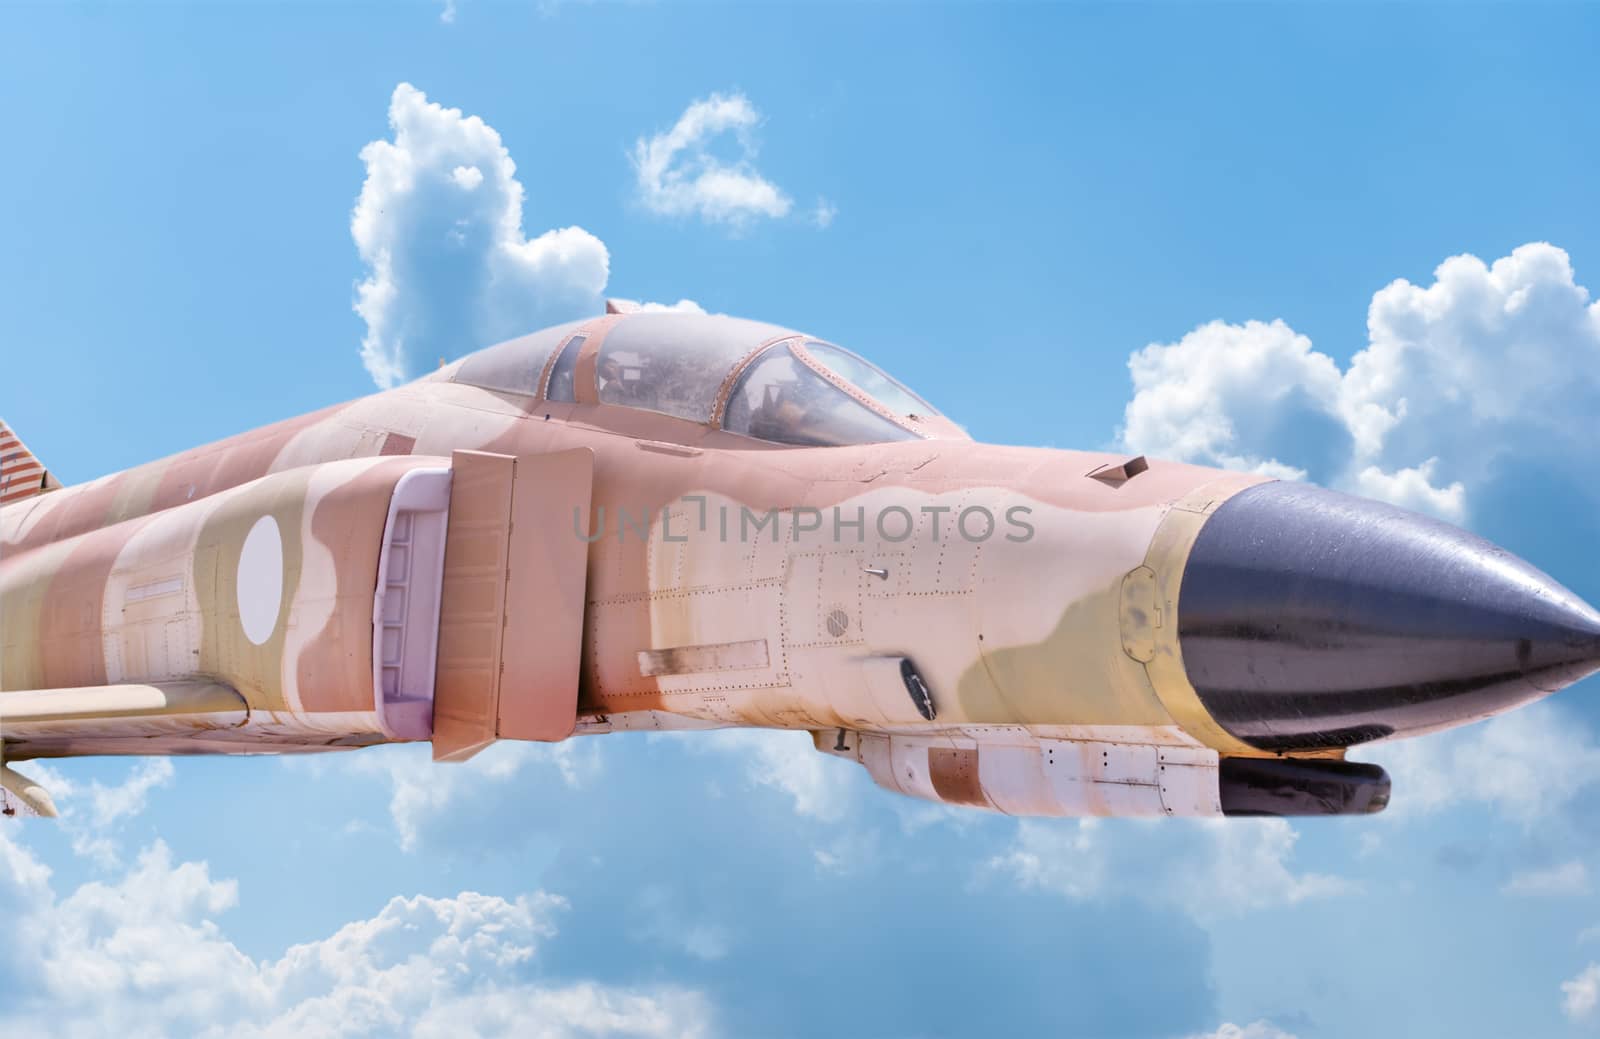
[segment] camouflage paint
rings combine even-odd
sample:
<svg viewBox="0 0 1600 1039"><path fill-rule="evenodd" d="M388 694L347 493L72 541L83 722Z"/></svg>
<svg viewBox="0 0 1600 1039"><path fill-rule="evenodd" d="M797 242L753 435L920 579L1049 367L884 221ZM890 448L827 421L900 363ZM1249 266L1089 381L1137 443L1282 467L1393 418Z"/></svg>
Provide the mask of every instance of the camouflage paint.
<svg viewBox="0 0 1600 1039"><path fill-rule="evenodd" d="M585 547L565 531L585 558L582 624L556 640L577 666L577 731L734 725L812 730L819 749L858 760L887 788L950 803L1041 814L1215 814L1219 755L1265 755L1228 734L1208 715L1186 676L1175 624L1184 563L1200 528L1226 499L1263 478L1157 461L1141 466L1120 455L976 444L943 416L899 417L829 371L818 375L917 439L842 447L784 448L716 428L739 376L766 346L805 339L791 330L682 314L709 337L740 329L739 360L715 374L712 412L704 423L597 401L596 359L609 334L645 316L614 314L494 348L500 366L528 350L527 394L460 382L464 361L403 386L70 488L55 490L0 508L0 721L10 691L213 681L238 691L249 717L224 731L134 739L117 719L80 718L71 738L45 738L13 724L3 749L8 758L77 753L317 750L382 742L373 659L375 591L391 496L401 476L417 467L449 468L454 451L476 451L526 461L575 448L593 455L586 519L603 533ZM268 516L281 539L281 600L265 637L252 639L241 614L240 557L247 538ZM542 396L562 343L582 333L574 403ZM1025 515L1029 537L963 538L955 522L967 514L1007 517ZM534 667L503 654L503 695L539 696ZM810 519L834 511L867 519L849 538L817 536ZM871 519L900 509L914 521L903 537L891 537ZM752 538L737 536L743 510L772 519ZM513 713L548 719L541 705L519 704ZM925 684L927 703L911 694L908 672ZM537 594L520 615L539 617ZM509 642L538 634L506 629Z"/></svg>

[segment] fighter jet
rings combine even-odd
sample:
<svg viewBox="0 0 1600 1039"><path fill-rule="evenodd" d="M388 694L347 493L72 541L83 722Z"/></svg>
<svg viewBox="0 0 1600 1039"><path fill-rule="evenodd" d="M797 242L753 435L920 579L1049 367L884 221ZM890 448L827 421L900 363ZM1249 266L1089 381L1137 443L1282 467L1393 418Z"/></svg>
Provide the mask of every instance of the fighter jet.
<svg viewBox="0 0 1600 1039"><path fill-rule="evenodd" d="M617 301L604 314L490 346L404 386L66 488L7 429L0 429L0 770L7 811L52 815L50 795L8 763L69 756L321 752L429 740L436 762L462 761L498 740L556 741L619 731L753 727L808 731L818 751L860 763L882 787L912 797L1024 816L1369 814L1388 803L1391 782L1380 766L1344 760L1349 747L1447 729L1541 698L1600 669L1600 613L1528 563L1461 529L1378 502L1256 475L1123 455L981 444L905 386L858 355L813 335L729 316L652 312Z"/></svg>

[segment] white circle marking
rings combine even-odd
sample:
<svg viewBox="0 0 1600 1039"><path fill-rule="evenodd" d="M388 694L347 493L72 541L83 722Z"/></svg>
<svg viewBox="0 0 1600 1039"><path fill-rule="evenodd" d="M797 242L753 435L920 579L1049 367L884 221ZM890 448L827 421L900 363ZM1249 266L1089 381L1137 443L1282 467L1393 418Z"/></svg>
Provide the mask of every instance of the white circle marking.
<svg viewBox="0 0 1600 1039"><path fill-rule="evenodd" d="M263 645L273 634L282 602L283 582L283 552L280 532L274 517L264 515L252 526L245 539L239 560L236 584L240 622L246 637L255 645Z"/></svg>

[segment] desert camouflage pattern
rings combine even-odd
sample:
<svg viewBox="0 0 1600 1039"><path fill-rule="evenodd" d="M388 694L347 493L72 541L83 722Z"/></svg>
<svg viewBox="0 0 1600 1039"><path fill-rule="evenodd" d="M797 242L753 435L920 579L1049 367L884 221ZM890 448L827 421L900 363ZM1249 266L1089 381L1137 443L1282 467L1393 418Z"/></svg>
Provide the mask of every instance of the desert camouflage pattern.
<svg viewBox="0 0 1600 1039"><path fill-rule="evenodd" d="M0 754L6 762L81 755L312 752L430 739L439 761L463 760L498 739L554 740L619 731L745 726L809 731L819 751L858 761L885 788L929 800L1025 815L1219 815L1219 762L1282 756L1234 736L1209 713L1186 674L1176 618L1185 560L1209 516L1263 477L1120 455L978 444L943 416L895 411L848 377L812 364L827 384L899 431L893 441L798 447L724 429L746 372L811 337L754 322L703 315L633 313L619 304L604 315L489 348L405 386L276 424L89 482L9 501L0 511ZM608 396L608 342L647 379L689 379L649 400ZM48 794L5 767L7 805L49 814ZM1340 758L1338 746L1306 749L1296 759Z"/></svg>

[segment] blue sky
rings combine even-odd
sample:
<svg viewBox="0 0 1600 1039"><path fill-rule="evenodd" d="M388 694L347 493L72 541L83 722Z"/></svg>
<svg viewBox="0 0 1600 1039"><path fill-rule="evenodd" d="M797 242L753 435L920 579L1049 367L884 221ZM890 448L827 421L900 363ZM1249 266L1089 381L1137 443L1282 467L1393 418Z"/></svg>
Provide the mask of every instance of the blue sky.
<svg viewBox="0 0 1600 1039"><path fill-rule="evenodd" d="M853 347L902 377L982 439L1069 447L1113 446L1305 477L1451 516L1528 557L1592 600L1600 599L1592 425L1600 409L1600 313L1582 286L1599 284L1600 7L1572 4L695 5L459 2L448 22L442 5L7 6L0 14L0 95L8 101L0 212L0 410L69 483L373 390L360 344L374 340L416 373L492 334L586 313L605 295L677 302L799 326ZM1212 825L1003 820L899 801L796 736L610 737L551 748L500 748L465 768L434 769L409 748L314 761L72 762L56 766L65 822L0 829L0 910L14 925L0 962L9 1025L158 1035L258 1027L265 1034L486 1033L729 1035L1050 1033L1097 1037L1569 1036L1600 1030L1600 900L1594 895L1600 761L1593 682L1505 720L1366 754L1395 774L1395 806L1377 820ZM394 286L393 301L356 312L362 282ZM365 184L373 222L351 226ZM504 224L518 185L521 223Z"/></svg>

